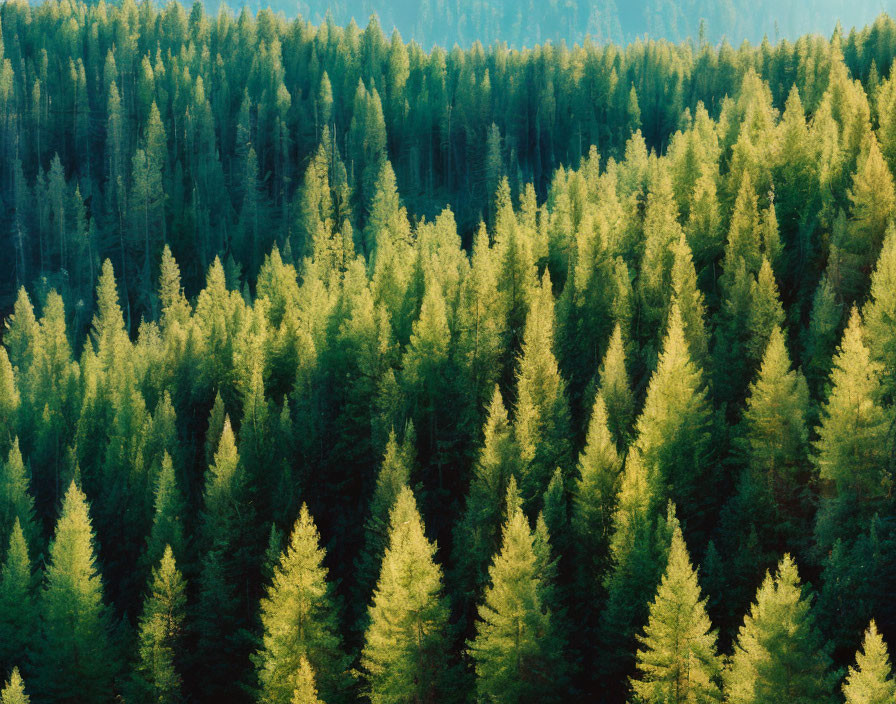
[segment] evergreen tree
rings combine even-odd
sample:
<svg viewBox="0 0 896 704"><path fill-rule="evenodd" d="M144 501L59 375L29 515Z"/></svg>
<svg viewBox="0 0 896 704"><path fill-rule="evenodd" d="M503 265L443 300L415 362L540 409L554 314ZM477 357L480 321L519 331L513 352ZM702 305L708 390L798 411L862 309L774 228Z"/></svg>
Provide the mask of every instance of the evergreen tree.
<svg viewBox="0 0 896 704"><path fill-rule="evenodd" d="M696 572L691 564L680 528L676 526L672 535L668 563L656 596L649 606L649 619L643 635L638 637L642 646L637 655L638 679L632 681L632 687L640 701L659 704L721 701L720 679L722 664L716 648L716 636L706 612L706 599L702 600Z"/></svg>
<svg viewBox="0 0 896 704"><path fill-rule="evenodd" d="M830 660L815 624L809 598L803 594L795 564L789 555L784 556L775 575L767 574L753 604L740 629L729 667L725 673L726 701L736 704L753 704L782 700L805 704L831 701L832 679L829 669Z"/></svg>
<svg viewBox="0 0 896 704"><path fill-rule="evenodd" d="M863 645L856 655L856 666L850 667L845 681L841 687L847 704L888 704L896 699L896 685L891 676L891 667L887 647L877 629L873 619L865 633Z"/></svg>
<svg viewBox="0 0 896 704"><path fill-rule="evenodd" d="M808 432L807 421L809 402L805 379L798 370L792 370L782 331L774 327L764 356L758 377L751 385L744 415L744 437L740 440L749 467L739 491L752 497L743 507L742 522L757 527L765 536L771 536L771 545L794 545L805 538L811 505L808 489L809 482L808 459Z"/></svg>
<svg viewBox="0 0 896 704"><path fill-rule="evenodd" d="M299 668L296 677L296 682L292 697L289 704L324 704L317 695L314 673L306 656L302 655L299 662Z"/></svg>
<svg viewBox="0 0 896 704"><path fill-rule="evenodd" d="M602 583L611 565L610 544L621 476L622 463L609 429L608 415L602 391L596 396L588 429L586 444L579 458L578 469L579 477L574 490L572 509L572 525L578 557L577 561L579 572L578 591L586 597L578 600L584 613L591 615L596 614L602 591Z"/></svg>
<svg viewBox="0 0 896 704"><path fill-rule="evenodd" d="M114 679L118 672L118 657L111 638L111 617L104 603L101 579L95 566L94 541L86 497L73 481L63 501L54 539L50 547L45 586L40 596L39 605L42 626L35 649L35 690L45 697L61 701L103 702L112 700Z"/></svg>
<svg viewBox="0 0 896 704"><path fill-rule="evenodd" d="M19 522L31 552L36 554L39 548L39 530L35 518L34 502L30 493L30 479L21 454L18 438L15 438L9 451L7 462L0 464L0 536L8 537L15 522Z"/></svg>
<svg viewBox="0 0 896 704"><path fill-rule="evenodd" d="M511 481L515 482L520 469L520 455L499 388L495 386L484 427L483 444L476 461L463 515L455 528L453 557L455 562L454 591L461 603L461 613L466 617L472 617L473 613L467 613L480 598L488 577L489 562L500 546L502 503Z"/></svg>
<svg viewBox="0 0 896 704"><path fill-rule="evenodd" d="M0 691L0 704L30 704L30 698L25 692L24 683L19 672L18 667L14 667L2 691Z"/></svg>
<svg viewBox="0 0 896 704"><path fill-rule="evenodd" d="M617 322L612 334L599 370L599 384L600 392L606 408L608 427L617 446L620 450L628 445L635 404L626 364L626 356L621 327Z"/></svg>
<svg viewBox="0 0 896 704"><path fill-rule="evenodd" d="M891 482L888 461L888 434L891 421L888 411L880 403L882 367L872 359L863 339L864 329L859 313L854 308L834 362L834 368L831 374L831 392L823 408L816 446L815 463L821 479L831 484L831 492L823 499L818 514L816 536L820 550L829 549L837 537L859 534L859 529L881 506L888 493L887 485Z"/></svg>
<svg viewBox="0 0 896 704"><path fill-rule="evenodd" d="M171 547L166 545L159 566L153 570L151 585L144 606L138 629L138 650L139 658L133 680L133 701L172 704L182 701L179 667L181 655L180 651L186 600L185 583L176 566Z"/></svg>
<svg viewBox="0 0 896 704"><path fill-rule="evenodd" d="M10 667L18 665L25 666L25 657L34 644L39 625L37 611L34 602L32 568L27 545L20 523L17 518L11 531L7 550L0 574L0 671L9 671Z"/></svg>
<svg viewBox="0 0 896 704"><path fill-rule="evenodd" d="M441 570L434 561L436 546L426 539L422 522L412 492L405 486L398 495L390 513L389 542L383 558L379 581L374 592L361 662L368 682L370 700L375 703L401 701L434 702L443 700L447 660L447 634L448 608L442 596Z"/></svg>
<svg viewBox="0 0 896 704"><path fill-rule="evenodd" d="M717 479L709 471L711 410L707 402L700 369L692 361L684 333L683 321L677 304L673 303L670 314L668 330L656 371L651 378L643 410L637 422L635 446L657 492L655 506L671 499L678 507L692 534L705 541Z"/></svg>
<svg viewBox="0 0 896 704"><path fill-rule="evenodd" d="M409 484L411 467L413 460L413 448L409 441L414 433L406 432L405 442L399 444L394 429L390 433L371 502L370 514L365 524L365 541L364 550L357 564L358 592L365 595L359 599L367 600L367 594L371 593L376 581L382 559L390 540L390 515L396 500L403 488Z"/></svg>
<svg viewBox="0 0 896 704"><path fill-rule="evenodd" d="M282 554L266 597L261 601L262 644L254 659L260 686L260 702L289 704L295 688L295 678L303 655L314 669L322 699L329 703L343 700L350 682L348 671L349 661L344 653L338 627L338 619L332 587L327 583L327 569L322 565L325 553L320 546L319 533L304 503L287 548Z"/></svg>
<svg viewBox="0 0 896 704"><path fill-rule="evenodd" d="M170 455L166 452L164 456L155 489L154 512L152 527L149 536L144 561L144 565L155 565L161 560L167 546L182 555L185 543L183 520L185 508L181 494L179 490Z"/></svg>
<svg viewBox="0 0 896 704"><path fill-rule="evenodd" d="M883 391L887 400L892 400L896 394L896 335L893 330L896 323L896 225L891 225L888 230L876 268L872 275L869 299L863 310L867 342L872 358L882 365L884 374L882 379Z"/></svg>
<svg viewBox="0 0 896 704"><path fill-rule="evenodd" d="M475 664L477 696L483 699L505 702L552 701L562 695L553 686L561 666L562 647L553 628L551 614L543 608L543 586L539 576L532 531L520 506L515 506L509 497L507 519L504 525L501 551L496 555L489 572L490 582L479 610L476 636L469 644L469 652Z"/></svg>
<svg viewBox="0 0 896 704"><path fill-rule="evenodd" d="M566 386L553 353L554 341L554 302L550 278L546 272L539 287L535 290L527 319L517 374L517 402L514 429L526 466L520 478L520 487L527 509L532 509L535 501L542 496L556 467L568 467L570 463L569 430L569 412L566 396Z"/></svg>

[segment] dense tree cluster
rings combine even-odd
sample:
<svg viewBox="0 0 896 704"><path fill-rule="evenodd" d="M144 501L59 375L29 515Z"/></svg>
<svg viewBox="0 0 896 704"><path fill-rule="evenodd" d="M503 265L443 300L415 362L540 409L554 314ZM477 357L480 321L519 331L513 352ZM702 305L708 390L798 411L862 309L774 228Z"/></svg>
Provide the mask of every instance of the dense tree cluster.
<svg viewBox="0 0 896 704"><path fill-rule="evenodd" d="M745 40L759 42L766 36L773 38L792 38L811 32L827 33L839 18L847 18L859 25L870 22L881 9L881 4L865 0L815 0L811 3L777 3L761 0L748 3L741 0L568 0L564 3L510 0L456 0L452 2L396 0L387 3L374 0L299 0L298 9L303 16L315 22L321 22L329 15L343 25L353 19L365 21L373 13L377 13L384 27L396 27L404 35L428 47L434 44L470 46L476 40L486 44L502 40L517 48L550 42L581 42L588 38L598 42L628 43L646 35L676 41L705 37L714 42L726 38L736 45ZM276 0L269 5L288 14L295 12L297 5ZM248 6L259 10L269 4L259 0L252 0Z"/></svg>
<svg viewBox="0 0 896 704"><path fill-rule="evenodd" d="M286 22L270 14L207 17L201 8L11 3L2 4L0 194L9 199L5 285L16 291L0 344L0 667L3 704L34 702L554 702L884 702L895 696L886 644L896 638L896 528L892 481L896 414L896 80L896 24L884 16L863 32L741 49L644 44L629 47L431 52L367 31Z"/></svg>

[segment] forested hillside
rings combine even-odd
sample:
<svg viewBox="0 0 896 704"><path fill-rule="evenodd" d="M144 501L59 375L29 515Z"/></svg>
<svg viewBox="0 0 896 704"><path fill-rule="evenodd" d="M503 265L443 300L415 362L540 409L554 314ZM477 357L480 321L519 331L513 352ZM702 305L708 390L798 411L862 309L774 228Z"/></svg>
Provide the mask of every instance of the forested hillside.
<svg viewBox="0 0 896 704"><path fill-rule="evenodd" d="M685 0L449 0L302 0L294 2L275 0L269 6L289 17L297 12L313 22L323 22L328 14L341 25L353 19L363 26L374 13L386 29L397 28L406 39L413 39L428 48L435 44L450 47L457 43L466 48L478 41L486 45L503 41L515 48L529 47L546 42L582 43L587 37L596 42L627 43L644 36L674 41L697 40L701 34L714 43L725 38L735 46L745 40L759 42L766 36L773 41L780 38L797 39L801 34L818 33L829 35L838 20L857 26L872 22L876 15L889 6L880 0ZM260 9L268 6L263 0L247 0L250 8Z"/></svg>
<svg viewBox="0 0 896 704"><path fill-rule="evenodd" d="M657 42L568 48L423 50L378 30L285 20L268 12L206 15L202 7L9 2L0 5L0 280L5 306L0 353L0 674L3 703L86 702L598 702L880 703L896 699L886 644L896 642L896 499L893 485L896 409L896 23L884 16L863 31L738 47Z"/></svg>

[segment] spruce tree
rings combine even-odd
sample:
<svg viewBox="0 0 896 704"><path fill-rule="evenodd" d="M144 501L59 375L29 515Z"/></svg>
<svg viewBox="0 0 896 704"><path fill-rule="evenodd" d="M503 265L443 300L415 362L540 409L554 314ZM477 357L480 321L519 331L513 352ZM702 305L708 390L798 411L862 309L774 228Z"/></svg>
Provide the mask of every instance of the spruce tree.
<svg viewBox="0 0 896 704"><path fill-rule="evenodd" d="M552 701L561 694L553 688L554 678L561 664L562 654L551 620L551 614L543 609L543 586L538 573L538 562L534 548L532 531L520 505L508 495L508 516L503 529L502 546L489 571L490 582L479 610L476 636L469 644L469 652L475 664L477 695L480 699L507 702Z"/></svg>
<svg viewBox="0 0 896 704"><path fill-rule="evenodd" d="M892 401L896 396L896 327L896 225L890 224L875 270L872 275L869 299L862 311L865 324L867 344L873 359L882 365L884 373L882 379L883 391L887 400Z"/></svg>
<svg viewBox="0 0 896 704"><path fill-rule="evenodd" d="M143 565L157 565L166 551L166 546L170 546L173 552L182 555L185 543L183 520L185 507L178 485L170 455L165 452L155 489L153 524L149 535Z"/></svg>
<svg viewBox="0 0 896 704"><path fill-rule="evenodd" d="M14 665L26 666L25 657L34 644L39 625L34 596L34 581L32 575L32 566L26 541L19 521L16 519L9 537L8 547L0 574L0 671L6 672Z"/></svg>
<svg viewBox="0 0 896 704"><path fill-rule="evenodd" d="M635 405L634 397L626 364L626 356L621 326L618 322L615 326L599 369L599 387L606 409L608 427L617 446L621 450L627 446L630 437Z"/></svg>
<svg viewBox="0 0 896 704"><path fill-rule="evenodd" d="M716 637L706 611L706 600L702 599L696 571L691 564L680 528L676 526L672 535L668 563L657 593L649 608L649 619L643 635L638 639L642 647L637 654L637 668L640 675L630 683L639 700L648 704L679 704L721 701L720 679L722 662L717 652Z"/></svg>
<svg viewBox="0 0 896 704"><path fill-rule="evenodd" d="M455 566L452 582L456 583L453 590L460 602L460 610L465 618L473 618L472 608L479 599L488 578L489 562L500 546L502 506L509 482L518 475L520 467L520 453L512 431L500 391L496 384L489 407L483 433L483 445L473 469L473 474L464 512L455 529L453 555Z"/></svg>
<svg viewBox="0 0 896 704"><path fill-rule="evenodd" d="M656 370L650 381L643 410L637 422L635 445L646 470L658 492L655 499L659 507L668 499L675 503L694 536L699 536L698 545L706 540L717 479L710 472L711 409L707 401L701 371L692 361L684 333L683 321L677 304L673 302L666 337Z"/></svg>
<svg viewBox="0 0 896 704"><path fill-rule="evenodd" d="M876 623L872 620L865 634L862 646L856 655L856 665L850 667L842 689L846 704L891 704L896 698L896 684L893 680L887 647L877 629Z"/></svg>
<svg viewBox="0 0 896 704"><path fill-rule="evenodd" d="M390 434L371 500L370 513L365 524L365 542L363 551L356 565L359 599L365 603L375 584L382 559L389 541L389 517L398 496L404 487L409 484L411 466L413 462L413 448L409 441L413 436L413 432L407 432L405 442L399 444L393 428Z"/></svg>
<svg viewBox="0 0 896 704"><path fill-rule="evenodd" d="M290 704L325 704L319 699L313 670L306 656L302 655L299 662L299 668L295 678L296 680Z"/></svg>
<svg viewBox="0 0 896 704"><path fill-rule="evenodd" d="M28 471L24 464L19 445L18 438L14 438L6 463L0 462L0 539L4 539L9 535L14 523L18 520L31 552L36 553L39 547L39 529L35 519L34 501L30 493L30 480Z"/></svg>
<svg viewBox="0 0 896 704"><path fill-rule="evenodd" d="M30 704L30 698L25 691L24 683L17 667L14 667L9 678L0 692L0 704Z"/></svg>
<svg viewBox="0 0 896 704"><path fill-rule="evenodd" d="M834 362L834 368L831 374L831 392L824 406L816 444L815 463L821 479L831 484L831 491L822 500L817 519L816 538L822 550L829 550L837 537L857 535L861 526L881 507L888 494L887 486L890 480L888 442L891 414L880 404L882 366L872 359L864 341L864 328L858 311L854 308Z"/></svg>
<svg viewBox="0 0 896 704"><path fill-rule="evenodd" d="M436 546L426 539L422 522L411 490L404 486L398 495L390 512L389 541L384 554L378 583L374 591L361 661L369 687L369 699L375 704L400 701L435 702L443 700L447 662L447 637L448 608L442 594L441 568L434 561Z"/></svg>
<svg viewBox="0 0 896 704"><path fill-rule="evenodd" d="M180 667L182 654L180 650L183 633L186 598L186 585L176 566L171 546L166 546L159 565L153 571L150 590L146 598L138 627L138 659L132 683L132 701L161 704L175 704L182 701Z"/></svg>
<svg viewBox="0 0 896 704"><path fill-rule="evenodd" d="M320 536L304 503L288 544L275 570L273 580L261 602L261 620L263 631L261 646L254 658L260 689L260 701L270 704L290 704L295 686L295 678L302 656L306 657L316 675L322 699L328 703L342 701L351 682L348 673L349 662L342 647L335 601L331 585L327 581L327 570L323 563L325 552L320 546Z"/></svg>
<svg viewBox="0 0 896 704"><path fill-rule="evenodd" d="M783 544L792 546L805 539L812 507L807 488L809 484L808 441L808 425L809 397L806 382L800 371L792 369L783 332L777 326L772 331L757 379L751 384L744 414L743 437L738 439L747 467L740 488L743 514L740 519L743 526L755 526L764 538L765 546L774 549Z"/></svg>
<svg viewBox="0 0 896 704"><path fill-rule="evenodd" d="M732 704L759 704L776 701L785 701L797 704L815 704L831 701L832 680L829 657L816 627L809 598L803 594L795 564L789 555L784 556L775 575L767 574L753 604L740 629L728 669L724 673L726 700Z"/></svg>
<svg viewBox="0 0 896 704"><path fill-rule="evenodd" d="M545 490L556 467L567 468L570 463L569 430L569 412L566 396L566 387L553 352L554 344L554 302L550 278L546 271L540 286L535 289L526 323L517 375L517 402L514 429L526 465L520 478L520 489L528 510L532 509Z"/></svg>
<svg viewBox="0 0 896 704"><path fill-rule="evenodd" d="M111 639L111 617L103 601L103 587L95 563L93 534L86 497L73 481L65 495L53 542L50 547L45 586L40 596L39 605L42 627L36 643L34 690L43 697L63 701L103 702L112 700L114 679L118 672L118 658Z"/></svg>
<svg viewBox="0 0 896 704"><path fill-rule="evenodd" d="M597 614L602 592L602 582L611 565L610 544L621 477L622 463L609 428L607 409L601 392L596 396L589 424L585 447L580 455L578 465L579 477L575 486L572 507L572 526L577 557L578 575L578 588L583 598L577 599L577 603L586 615L585 622L594 620L590 616Z"/></svg>

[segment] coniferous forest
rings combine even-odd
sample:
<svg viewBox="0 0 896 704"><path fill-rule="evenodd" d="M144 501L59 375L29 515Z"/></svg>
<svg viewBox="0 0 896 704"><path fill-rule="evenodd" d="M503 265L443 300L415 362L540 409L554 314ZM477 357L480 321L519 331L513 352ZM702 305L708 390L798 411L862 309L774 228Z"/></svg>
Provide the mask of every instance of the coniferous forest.
<svg viewBox="0 0 896 704"><path fill-rule="evenodd" d="M626 702L645 704L879 704L896 702L888 645L896 646L896 203L896 22L883 15L863 29L756 44L646 42L427 50L379 27L288 19L269 10L207 13L201 5L8 0L0 6L0 679L1 703L265 704Z"/></svg>

